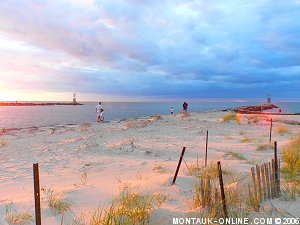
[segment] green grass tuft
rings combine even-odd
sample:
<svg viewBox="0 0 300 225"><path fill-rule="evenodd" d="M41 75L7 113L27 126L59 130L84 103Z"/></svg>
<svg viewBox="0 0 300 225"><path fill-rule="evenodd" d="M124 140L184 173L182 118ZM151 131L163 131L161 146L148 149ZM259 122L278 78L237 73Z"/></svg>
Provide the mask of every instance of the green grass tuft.
<svg viewBox="0 0 300 225"><path fill-rule="evenodd" d="M34 221L33 216L29 211L25 212L20 212L17 208L13 209L14 207L14 205L11 201L10 203L5 205L5 218L9 225L10 224L14 224L25 225L30 224Z"/></svg>
<svg viewBox="0 0 300 225"><path fill-rule="evenodd" d="M269 149L273 148L271 144L262 144L258 146L257 146L256 150L258 151L271 150Z"/></svg>
<svg viewBox="0 0 300 225"><path fill-rule="evenodd" d="M236 120L237 118L236 114L232 114L230 113L231 114L226 114L223 118L223 122L227 122L232 120Z"/></svg>
<svg viewBox="0 0 300 225"><path fill-rule="evenodd" d="M275 133L282 135L290 132L288 128L286 126L282 125L279 126L275 128Z"/></svg>
<svg viewBox="0 0 300 225"><path fill-rule="evenodd" d="M62 193L58 193L56 192L52 189L46 189L48 190L44 190L45 197L43 199L46 205L51 208L53 215L55 215L55 216L71 210L71 206L74 205L69 201L65 199L64 200L64 196Z"/></svg>

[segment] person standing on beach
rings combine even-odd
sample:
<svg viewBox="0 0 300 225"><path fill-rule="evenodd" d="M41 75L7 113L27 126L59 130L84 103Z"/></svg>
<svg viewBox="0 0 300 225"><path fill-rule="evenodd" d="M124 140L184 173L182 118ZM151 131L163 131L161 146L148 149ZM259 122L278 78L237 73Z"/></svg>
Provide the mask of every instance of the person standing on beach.
<svg viewBox="0 0 300 225"><path fill-rule="evenodd" d="M187 112L188 104L189 103L184 102L183 105L183 112Z"/></svg>
<svg viewBox="0 0 300 225"><path fill-rule="evenodd" d="M170 114L173 115L173 108L171 106L170 110Z"/></svg>
<svg viewBox="0 0 300 225"><path fill-rule="evenodd" d="M97 122L101 122L101 113L103 112L103 108L101 104L101 102L99 102L96 107L96 120Z"/></svg>

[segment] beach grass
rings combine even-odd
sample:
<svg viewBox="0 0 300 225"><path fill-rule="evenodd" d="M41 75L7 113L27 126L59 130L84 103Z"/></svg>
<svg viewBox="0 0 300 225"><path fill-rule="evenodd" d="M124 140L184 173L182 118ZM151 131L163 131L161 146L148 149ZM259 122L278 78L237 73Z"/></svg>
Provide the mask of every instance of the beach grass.
<svg viewBox="0 0 300 225"><path fill-rule="evenodd" d="M282 135L290 132L288 128L286 126L282 125L279 126L275 128L275 133Z"/></svg>
<svg viewBox="0 0 300 225"><path fill-rule="evenodd" d="M223 122L228 122L232 120L236 120L237 119L237 115L233 113L228 113L230 114L226 114L223 118Z"/></svg>
<svg viewBox="0 0 300 225"><path fill-rule="evenodd" d="M283 174L284 174L286 179L290 181L295 181L299 183L300 185L300 133L298 133L296 137L292 138L288 144L284 146L283 151L282 158L284 162L282 169Z"/></svg>
<svg viewBox="0 0 300 225"><path fill-rule="evenodd" d="M34 221L34 217L33 216L30 212L29 210L25 212L21 212L14 206L13 202L11 202L5 205L5 219L8 223L9 224L14 224L25 225L30 224Z"/></svg>
<svg viewBox="0 0 300 225"><path fill-rule="evenodd" d="M253 141L253 139L249 137L245 136L244 136L241 141L243 143L249 143Z"/></svg>
<svg viewBox="0 0 300 225"><path fill-rule="evenodd" d="M145 224L149 224L149 218L151 213L156 207L160 207L167 199L167 196L160 194L152 195L148 194L144 195L139 192L128 190L126 190L115 197L110 205L106 207L99 208L90 215L81 214L74 219L72 225L79 225L83 224L96 225L122 225L130 225L135 224L140 225Z"/></svg>
<svg viewBox="0 0 300 225"><path fill-rule="evenodd" d="M256 147L256 151L260 151L269 150L274 147L270 144L261 144Z"/></svg>
<svg viewBox="0 0 300 225"><path fill-rule="evenodd" d="M224 157L228 157L228 156L233 158L235 159L242 160L246 160L246 159L242 153L230 151L228 153L227 151L224 155Z"/></svg>
<svg viewBox="0 0 300 225"><path fill-rule="evenodd" d="M50 188L46 190L44 190L45 197L43 199L44 203L49 207L50 207L53 214L55 216L71 210L73 203L64 198L64 197L63 193L54 191L54 190Z"/></svg>
<svg viewBox="0 0 300 225"><path fill-rule="evenodd" d="M89 179L88 176L87 172L85 170L80 176L81 183L85 185L87 184Z"/></svg>
<svg viewBox="0 0 300 225"><path fill-rule="evenodd" d="M155 163L153 168L152 169L153 172L162 173L165 171L165 170L162 164L158 163Z"/></svg>
<svg viewBox="0 0 300 225"><path fill-rule="evenodd" d="M0 147L4 147L8 145L9 143L9 141L5 140L0 140Z"/></svg>

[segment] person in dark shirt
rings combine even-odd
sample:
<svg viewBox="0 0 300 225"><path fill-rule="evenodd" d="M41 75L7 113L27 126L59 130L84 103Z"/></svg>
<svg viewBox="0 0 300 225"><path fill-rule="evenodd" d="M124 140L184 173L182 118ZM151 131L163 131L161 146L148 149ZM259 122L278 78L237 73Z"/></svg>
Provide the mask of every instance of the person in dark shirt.
<svg viewBox="0 0 300 225"><path fill-rule="evenodd" d="M188 104L189 103L184 102L183 105L183 112L187 112Z"/></svg>

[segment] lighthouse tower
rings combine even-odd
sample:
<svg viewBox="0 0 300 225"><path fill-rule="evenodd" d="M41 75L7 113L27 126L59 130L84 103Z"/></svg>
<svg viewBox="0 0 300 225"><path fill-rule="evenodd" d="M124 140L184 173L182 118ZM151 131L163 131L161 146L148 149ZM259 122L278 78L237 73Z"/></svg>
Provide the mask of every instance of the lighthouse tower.
<svg viewBox="0 0 300 225"><path fill-rule="evenodd" d="M267 96L267 104L271 104L271 97L269 93Z"/></svg>
<svg viewBox="0 0 300 225"><path fill-rule="evenodd" d="M73 93L73 104L77 104L76 97L76 93Z"/></svg>

